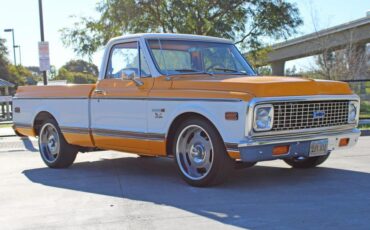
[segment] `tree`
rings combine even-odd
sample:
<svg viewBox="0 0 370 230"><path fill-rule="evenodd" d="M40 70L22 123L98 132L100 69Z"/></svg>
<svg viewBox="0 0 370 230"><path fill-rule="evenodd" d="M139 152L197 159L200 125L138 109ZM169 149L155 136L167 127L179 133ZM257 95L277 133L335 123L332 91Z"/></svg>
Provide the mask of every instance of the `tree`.
<svg viewBox="0 0 370 230"><path fill-rule="evenodd" d="M92 84L96 82L97 78L96 76L91 74L92 73L71 72L66 69L66 68L63 67L59 69L58 74L54 79L55 80L65 80L69 83L78 84Z"/></svg>
<svg viewBox="0 0 370 230"><path fill-rule="evenodd" d="M287 68L285 72L285 75L288 76L300 76L300 74L299 74L295 65L294 64L292 68Z"/></svg>
<svg viewBox="0 0 370 230"><path fill-rule="evenodd" d="M91 84L96 82L97 81L98 69L94 64L81 60L71 60L61 67L58 71L58 73L54 79L57 80L65 80L69 83L80 84Z"/></svg>
<svg viewBox="0 0 370 230"><path fill-rule="evenodd" d="M272 75L272 71L271 67L267 66L261 66L256 68L255 67L255 71L256 71L258 75L265 76L270 76Z"/></svg>
<svg viewBox="0 0 370 230"><path fill-rule="evenodd" d="M253 66L256 68L258 68L262 67L266 65L268 59L268 55L272 50L271 46L267 46L265 47L252 50L246 54L246 56L248 60L251 64Z"/></svg>
<svg viewBox="0 0 370 230"><path fill-rule="evenodd" d="M40 72L40 67L38 66L27 66L29 67L25 67L33 74L31 75L38 76L42 76L43 72L41 70Z"/></svg>
<svg viewBox="0 0 370 230"><path fill-rule="evenodd" d="M76 72L85 73L89 73L93 75L98 76L99 72L98 73L98 68L95 64L87 62L83 60L72 60L68 62L62 67L64 68L70 72Z"/></svg>
<svg viewBox="0 0 370 230"><path fill-rule="evenodd" d="M13 83L17 86L19 86L27 84L35 84L36 79L34 78L33 77L32 73L28 69L24 67L19 65L18 66L10 65L9 63L8 68L9 75L8 81L12 82Z"/></svg>
<svg viewBox="0 0 370 230"><path fill-rule="evenodd" d="M71 60L62 66L58 71L58 73L54 79L57 80L65 80L69 83L80 84L91 84L97 82L98 70L97 66L91 63L87 62L83 60Z"/></svg>
<svg viewBox="0 0 370 230"><path fill-rule="evenodd" d="M15 66L9 63L8 59L7 58L8 53L6 48L4 44L5 40L4 39L0 39L0 78L15 84L16 86L23 85L26 83L26 78L32 76L31 72L27 69L21 66Z"/></svg>
<svg viewBox="0 0 370 230"><path fill-rule="evenodd" d="M0 39L0 78L5 79L6 77L7 79L9 74L8 71L7 66L9 63L7 57L8 54L7 49L4 43L5 43L5 41L4 39Z"/></svg>
<svg viewBox="0 0 370 230"><path fill-rule="evenodd" d="M296 27L302 24L298 8L286 0L221 0L101 0L97 5L96 9L100 14L100 18L96 19L82 17L77 20L72 27L62 29L62 39L65 45L72 47L77 54L91 56L95 51L113 37L127 33L154 32L164 32L206 35L221 37L234 40L237 44L254 49L261 47L263 38L267 36L276 39L287 37L296 32Z"/></svg>
<svg viewBox="0 0 370 230"><path fill-rule="evenodd" d="M359 46L349 43L344 49L340 50L332 51L324 48L323 54L321 54L316 57L317 71L321 75L326 79L335 80L346 80L361 79L365 79L369 77L369 73L366 66L366 53L364 49L367 48L363 45Z"/></svg>

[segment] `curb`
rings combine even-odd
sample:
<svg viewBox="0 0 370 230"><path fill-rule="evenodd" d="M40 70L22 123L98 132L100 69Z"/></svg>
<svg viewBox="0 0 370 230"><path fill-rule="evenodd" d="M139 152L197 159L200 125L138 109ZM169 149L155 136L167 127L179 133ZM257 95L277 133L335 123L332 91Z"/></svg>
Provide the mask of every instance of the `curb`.
<svg viewBox="0 0 370 230"><path fill-rule="evenodd" d="M9 152L23 152L28 150L24 148L20 149L22 148L19 149L13 148L10 148L6 149L0 149L0 153Z"/></svg>
<svg viewBox="0 0 370 230"><path fill-rule="evenodd" d="M12 137L16 137L18 135L13 134L11 135L0 135L0 138Z"/></svg>

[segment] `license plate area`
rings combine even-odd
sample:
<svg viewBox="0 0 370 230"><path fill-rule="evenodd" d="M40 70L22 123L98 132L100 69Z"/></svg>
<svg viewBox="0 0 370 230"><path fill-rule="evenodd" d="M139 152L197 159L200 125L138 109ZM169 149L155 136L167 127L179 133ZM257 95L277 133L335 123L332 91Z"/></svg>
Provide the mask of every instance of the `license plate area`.
<svg viewBox="0 0 370 230"><path fill-rule="evenodd" d="M322 139L324 140L319 140L311 141L310 146L309 156L312 157L316 156L320 156L327 155L328 151L328 139Z"/></svg>

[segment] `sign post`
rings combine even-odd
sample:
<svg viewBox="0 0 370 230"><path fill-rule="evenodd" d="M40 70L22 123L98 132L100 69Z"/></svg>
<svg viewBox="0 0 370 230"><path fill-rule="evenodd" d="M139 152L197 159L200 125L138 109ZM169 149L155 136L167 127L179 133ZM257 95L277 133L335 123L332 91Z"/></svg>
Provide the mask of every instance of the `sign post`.
<svg viewBox="0 0 370 230"><path fill-rule="evenodd" d="M49 71L50 69L50 64L49 47L49 43L47 42L40 42L38 43L39 53L39 61L40 71Z"/></svg>
<svg viewBox="0 0 370 230"><path fill-rule="evenodd" d="M44 35L44 28L43 17L42 0L38 0L39 6L39 11L40 27L41 42L42 44L45 40ZM47 85L47 70L43 71L43 79L44 85ZM40 59L40 67L41 69L41 64L42 62L40 57ZM49 61L49 67L50 65L50 59ZM42 60L45 61L46 63L46 60ZM47 67L45 66L44 66L42 67ZM44 62L43 65L45 64ZM50 67L49 68L50 70Z"/></svg>

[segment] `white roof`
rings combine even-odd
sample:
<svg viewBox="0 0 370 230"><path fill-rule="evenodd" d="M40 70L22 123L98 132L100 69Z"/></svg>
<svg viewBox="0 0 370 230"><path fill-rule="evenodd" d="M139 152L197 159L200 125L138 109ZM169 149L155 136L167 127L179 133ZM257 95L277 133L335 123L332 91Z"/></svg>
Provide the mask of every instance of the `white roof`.
<svg viewBox="0 0 370 230"><path fill-rule="evenodd" d="M195 35L185 34L165 33L143 33L139 34L135 34L125 35L118 37L112 39L111 41L115 40L130 39L135 38L156 39L172 39L185 40L206 41L212 42L227 43L234 44L231 40L220 38L209 36Z"/></svg>

